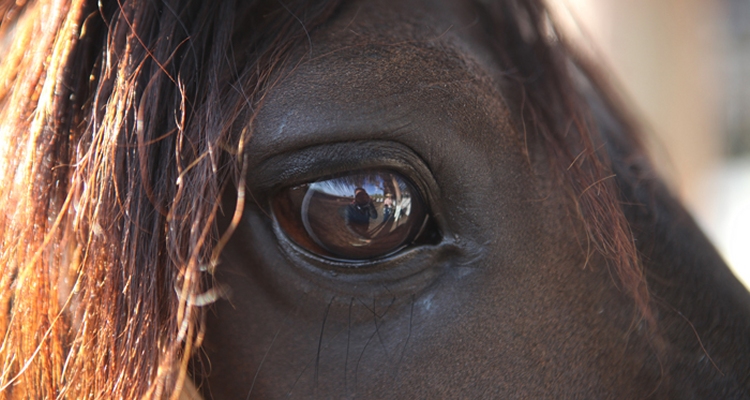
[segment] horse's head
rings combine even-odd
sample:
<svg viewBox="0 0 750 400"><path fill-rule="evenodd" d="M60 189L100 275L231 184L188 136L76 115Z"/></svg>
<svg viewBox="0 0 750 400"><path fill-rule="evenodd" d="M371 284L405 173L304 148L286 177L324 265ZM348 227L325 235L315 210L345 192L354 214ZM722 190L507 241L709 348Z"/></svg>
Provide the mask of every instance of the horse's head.
<svg viewBox="0 0 750 400"><path fill-rule="evenodd" d="M539 1L384 0L344 2L186 2L99 4L83 1L35 11L61 33L39 38L40 56L33 58L18 47L4 63L9 82L0 93L9 146L21 155L17 163L6 153L3 199L2 296L5 305L2 389L32 397L157 396L174 388L196 387L205 398L553 398L738 397L749 394L750 296L732 276L689 217L654 176L638 142L637 130L595 71L559 39ZM22 18L18 42L30 46L36 24Z"/></svg>
<svg viewBox="0 0 750 400"><path fill-rule="evenodd" d="M640 281L640 263L627 261L635 247L622 204L630 199L635 210L652 206L647 196L617 191L616 173L625 187L640 179L639 193L661 193L644 163L632 128L605 98L603 93L549 34L534 6L490 5L469 2L389 2L350 3L311 34L299 62L289 68L264 101L250 141L247 190L252 196L217 269L216 280L233 294L217 303L207 322L205 391L219 398L305 396L323 397L474 398L505 397L642 398L652 394L681 396L685 370L672 376L663 363L673 357L661 326L654 323L655 309ZM362 260L301 245L306 234L280 225L273 204L299 185L344 177L362 171L396 172L415 185L429 216L421 236L402 243L397 252ZM709 361L710 352L704 354L694 336L685 341L696 358L692 368L712 377L720 375ZM639 237L660 254L666 250L649 231ZM659 318L679 324L682 335L690 326L667 312ZM672 277L670 292L694 290ZM308 210L301 200L291 207L301 220ZM718 260L705 242L693 250ZM681 214L664 222L688 225ZM677 266L657 265L654 276ZM597 146L606 141L610 154ZM235 210L232 200L223 209Z"/></svg>

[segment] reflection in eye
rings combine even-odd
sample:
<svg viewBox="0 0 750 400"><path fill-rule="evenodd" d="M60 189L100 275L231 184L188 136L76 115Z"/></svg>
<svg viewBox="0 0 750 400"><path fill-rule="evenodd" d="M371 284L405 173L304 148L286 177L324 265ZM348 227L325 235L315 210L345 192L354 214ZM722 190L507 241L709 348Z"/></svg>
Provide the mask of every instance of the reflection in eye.
<svg viewBox="0 0 750 400"><path fill-rule="evenodd" d="M283 190L275 198L273 204L274 213L280 226L293 241L312 252L328 258L358 260L373 258L390 254L412 243L425 225L428 218L427 210L414 186L399 174L388 171L362 171L339 177L298 186Z"/></svg>

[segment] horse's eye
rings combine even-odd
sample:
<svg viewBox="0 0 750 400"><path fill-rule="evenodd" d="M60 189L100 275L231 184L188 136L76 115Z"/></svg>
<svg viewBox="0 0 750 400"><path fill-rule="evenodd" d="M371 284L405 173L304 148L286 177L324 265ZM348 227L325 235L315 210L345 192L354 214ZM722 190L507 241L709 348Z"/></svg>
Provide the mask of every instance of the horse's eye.
<svg viewBox="0 0 750 400"><path fill-rule="evenodd" d="M273 203L274 213L280 227L289 238L312 253L331 259L356 261L381 257L391 254L414 242L427 223L428 213L421 197L413 184L399 174L391 171L374 170L356 172L333 178L284 189L275 196Z"/></svg>

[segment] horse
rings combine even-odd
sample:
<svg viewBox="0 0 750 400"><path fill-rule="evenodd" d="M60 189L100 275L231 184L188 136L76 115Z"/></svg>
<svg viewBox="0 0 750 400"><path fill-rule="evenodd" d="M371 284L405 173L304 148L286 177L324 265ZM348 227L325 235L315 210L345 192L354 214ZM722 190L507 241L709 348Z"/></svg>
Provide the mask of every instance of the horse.
<svg viewBox="0 0 750 400"><path fill-rule="evenodd" d="M0 332L0 391L4 398L623 398L750 398L750 296L654 171L641 143L641 129L597 65L578 52L556 28L542 0L357 0L147 1L38 0L0 3L5 53L0 66L1 159L0 208Z"/></svg>

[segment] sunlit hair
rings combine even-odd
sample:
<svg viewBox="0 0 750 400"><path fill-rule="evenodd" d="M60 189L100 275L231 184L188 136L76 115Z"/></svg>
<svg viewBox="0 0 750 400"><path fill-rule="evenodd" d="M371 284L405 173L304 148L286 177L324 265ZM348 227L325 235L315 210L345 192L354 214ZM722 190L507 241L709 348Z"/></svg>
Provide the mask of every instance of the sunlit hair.
<svg viewBox="0 0 750 400"><path fill-rule="evenodd" d="M509 71L508 95L512 100L510 106L519 116L523 138L528 149L530 142L541 142L552 165L552 174L561 180L576 204L575 216L581 219L586 231L585 246L590 254L596 253L603 256L618 278L621 289L635 300L638 312L634 321L644 320L651 329L655 323L643 268L629 223L624 213L618 178L623 185L647 186L640 181L654 179L653 172L642 145L638 124L600 71L555 29L543 0L509 1L480 1L483 11L478 14L491 32L496 52ZM607 120L606 137L601 119ZM590 108L591 103L597 103L597 111ZM612 166L611 153L618 163Z"/></svg>
<svg viewBox="0 0 750 400"><path fill-rule="evenodd" d="M232 230L218 232L216 219L224 192L237 196L237 210L221 210L237 224L244 200L245 153L255 114L269 88L303 56L309 33L335 13L336 1L130 1L42 0L27 3L4 0L0 5L4 48L0 76L0 332L4 333L0 353L0 390L5 398L161 398L177 394L188 376L188 363L202 341L202 307L221 295L210 279L223 244ZM544 143L576 202L593 247L610 260L625 290L635 298L640 310L647 316L648 297L636 251L605 156L596 147L596 135L581 97L574 94L565 48L548 36L544 10L536 0L525 2L482 2L488 11L486 24L496 27L496 50L507 67L514 67L517 121L520 132Z"/></svg>
<svg viewBox="0 0 750 400"><path fill-rule="evenodd" d="M206 277L217 262L220 238L215 222L220 196L228 184L243 188L243 146L247 141L255 109L274 70L286 68L287 52L308 42L302 21L308 29L329 16L332 7L326 2L301 8L301 2L217 1L128 1L114 2L42 0L21 9L6 3L2 29L14 36L2 64L2 183L0 199L2 328L0 388L14 397L43 398L117 398L162 397L185 379L187 362L202 338L200 305L215 296Z"/></svg>

